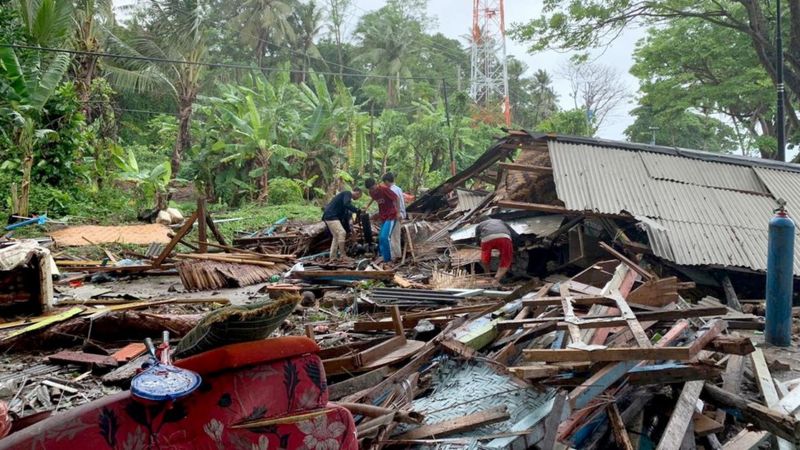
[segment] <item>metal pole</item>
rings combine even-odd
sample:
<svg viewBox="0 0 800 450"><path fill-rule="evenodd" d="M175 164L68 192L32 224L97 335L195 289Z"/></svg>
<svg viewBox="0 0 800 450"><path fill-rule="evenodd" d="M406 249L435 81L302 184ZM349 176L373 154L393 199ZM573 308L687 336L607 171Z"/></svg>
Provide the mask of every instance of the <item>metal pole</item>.
<svg viewBox="0 0 800 450"><path fill-rule="evenodd" d="M781 1L776 0L776 58L777 98L776 134L777 140L777 150L776 159L780 161L785 161L785 149L786 145L785 138L785 123L784 100L785 90L784 81L783 54L781 16Z"/></svg>
<svg viewBox="0 0 800 450"><path fill-rule="evenodd" d="M369 165L368 172L370 177L374 176L374 162L373 158L374 150L374 142L375 138L374 131L374 104L371 100L370 105L370 137L369 160Z"/></svg>
<svg viewBox="0 0 800 450"><path fill-rule="evenodd" d="M788 216L784 208L785 202L779 199L780 207L776 214L769 222L766 295L765 339L768 344L784 347L791 345L792 329L792 311L794 246L795 224Z"/></svg>
<svg viewBox="0 0 800 450"><path fill-rule="evenodd" d="M443 78L442 82L444 99L445 105L445 111L446 121L448 129L448 145L449 149L450 163L451 175L454 176L456 175L456 163L454 155L453 140L453 135L450 118L449 107L449 103L447 89L447 82Z"/></svg>

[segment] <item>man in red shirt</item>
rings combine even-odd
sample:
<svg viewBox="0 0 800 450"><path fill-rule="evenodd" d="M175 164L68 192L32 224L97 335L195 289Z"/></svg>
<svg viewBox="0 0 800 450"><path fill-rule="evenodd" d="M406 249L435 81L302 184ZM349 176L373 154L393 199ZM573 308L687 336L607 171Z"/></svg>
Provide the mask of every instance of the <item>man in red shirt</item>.
<svg viewBox="0 0 800 450"><path fill-rule="evenodd" d="M396 194L387 186L383 184L376 184L374 179L370 178L365 181L365 187L369 192L370 196L378 205L379 211L378 215L382 223L379 235L379 250L384 262L390 262L392 258L390 238L397 221L399 214L399 200Z"/></svg>

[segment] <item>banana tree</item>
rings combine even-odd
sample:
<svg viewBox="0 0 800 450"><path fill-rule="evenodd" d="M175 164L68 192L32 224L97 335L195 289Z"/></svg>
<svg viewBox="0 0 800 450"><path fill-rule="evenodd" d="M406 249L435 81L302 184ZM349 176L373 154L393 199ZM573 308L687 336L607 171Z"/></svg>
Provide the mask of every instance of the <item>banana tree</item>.
<svg viewBox="0 0 800 450"><path fill-rule="evenodd" d="M256 179L259 190L257 201L266 202L269 196L269 184L271 165L276 161L286 165L290 158L305 159L305 153L290 146L286 137L294 132L288 131L300 121L294 110L291 94L287 88L288 77L270 84L260 77L255 80L255 89L229 86L224 98L212 99L219 119L229 127L231 136L222 136L216 147L226 147L228 155L219 162L223 164L237 160L254 166L248 173L249 177Z"/></svg>
<svg viewBox="0 0 800 450"><path fill-rule="evenodd" d="M29 207L29 198L35 146L44 136L51 134L48 130L39 128L39 121L46 103L56 90L69 66L70 58L68 54L61 53L46 56L38 52L26 55L25 64L22 64L15 50L8 47L0 47L0 113L8 118L16 126L11 139L22 153L22 180L17 198L13 201L16 215L27 216ZM22 21L31 44L42 46L57 46L65 40L70 26L72 10L69 2L54 0L19 0L19 10Z"/></svg>
<svg viewBox="0 0 800 450"><path fill-rule="evenodd" d="M304 127L297 137L297 147L304 151L313 162L303 167L303 179L308 178L314 175L318 175L322 184L328 186L330 193L338 189L338 179L336 174L351 167L361 171L365 160L366 148L366 126L368 122L368 116L360 111L354 97L346 86L338 79L334 80L335 94L331 93L324 79L313 72L309 74L308 84L302 83L298 87L300 93L299 100L300 108L303 112Z"/></svg>

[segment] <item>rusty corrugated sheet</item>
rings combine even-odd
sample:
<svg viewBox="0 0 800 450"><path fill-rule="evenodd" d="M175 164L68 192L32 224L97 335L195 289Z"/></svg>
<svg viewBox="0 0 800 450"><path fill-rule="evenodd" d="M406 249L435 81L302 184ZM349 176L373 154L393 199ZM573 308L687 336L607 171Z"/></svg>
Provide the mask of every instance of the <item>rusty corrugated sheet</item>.
<svg viewBox="0 0 800 450"><path fill-rule="evenodd" d="M648 152L645 148L614 147L605 142L600 145L555 139L548 141L558 196L568 209L582 211L587 210L611 214L628 213L637 217L646 228L653 251L658 256L682 265L713 265L742 267L760 271L766 271L767 224L777 205L776 198L781 197L800 208L800 172L760 168L761 161L754 161L752 166L743 165L741 158L730 164L718 161L712 162L699 159L696 151L689 157ZM795 259L795 273L800 275L800 259ZM800 239L797 239L795 253L800 256Z"/></svg>

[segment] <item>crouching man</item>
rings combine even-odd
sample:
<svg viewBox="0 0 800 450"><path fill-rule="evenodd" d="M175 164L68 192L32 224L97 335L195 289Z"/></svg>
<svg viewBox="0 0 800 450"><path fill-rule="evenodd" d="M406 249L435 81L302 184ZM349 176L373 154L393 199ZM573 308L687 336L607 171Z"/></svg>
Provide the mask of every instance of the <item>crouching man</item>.
<svg viewBox="0 0 800 450"><path fill-rule="evenodd" d="M478 224L476 231L476 240L480 243L481 251L481 265L486 273L490 273L490 264L493 250L499 250L499 268L495 276L496 281L500 281L507 273L512 264L514 250L513 241L513 237L515 233L506 223L498 219L488 219Z"/></svg>

